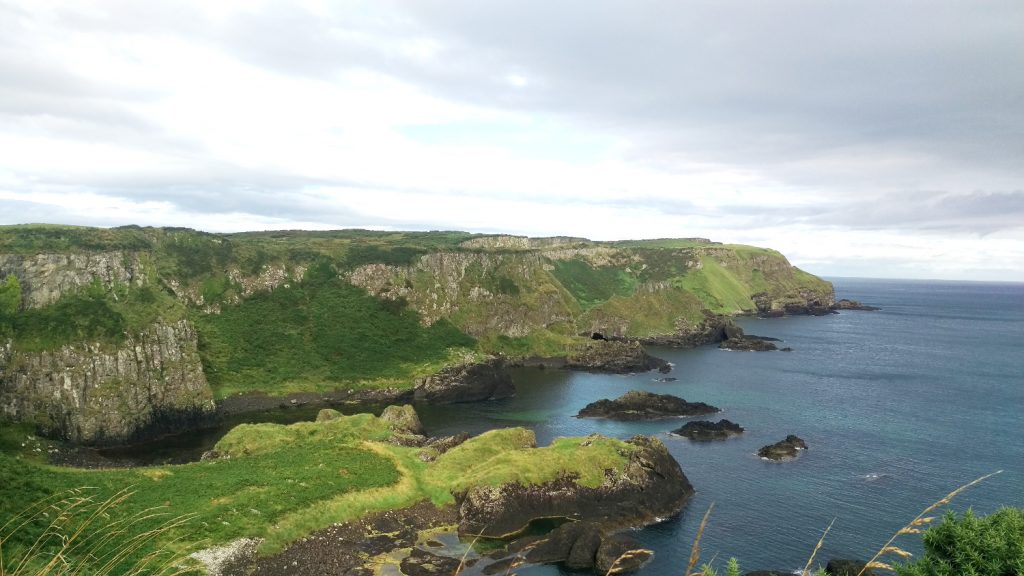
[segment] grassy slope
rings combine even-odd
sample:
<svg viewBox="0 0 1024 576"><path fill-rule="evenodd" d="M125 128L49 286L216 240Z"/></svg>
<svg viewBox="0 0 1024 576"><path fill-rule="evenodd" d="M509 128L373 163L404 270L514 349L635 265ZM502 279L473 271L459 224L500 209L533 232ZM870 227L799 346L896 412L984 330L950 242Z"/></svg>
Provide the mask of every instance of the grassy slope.
<svg viewBox="0 0 1024 576"><path fill-rule="evenodd" d="M443 320L425 328L420 324L418 314L403 307L369 296L365 292L337 279L310 279L296 286L256 295L233 307L226 307L221 314L195 316L201 338L200 352L211 387L218 397L251 390L271 390L280 393L302 390L336 389L343 385L357 388L369 384L407 384L411 377L437 371L448 359L451 349L473 347L474 341Z"/></svg>
<svg viewBox="0 0 1024 576"><path fill-rule="evenodd" d="M385 424L372 415L362 414L315 423L243 425L235 428L216 445L231 458L180 465L117 470L91 471L51 467L39 462L33 451L37 440L22 448L23 430L7 429L0 439L0 525L32 502L59 491L89 485L109 494L131 485L136 495L114 513L125 516L155 506L166 506L172 515L195 514L187 527L162 536L152 545L162 546L179 537L174 549L191 550L246 536L266 537L263 552L273 552L309 532L371 512L404 507L427 499L439 506L454 503L452 493L475 486L496 485L504 482L541 483L568 472L579 474L582 483L594 486L601 483L606 468L620 469L631 446L614 439L597 439L582 447L580 439L560 438L547 448L532 449L533 433L521 428L491 431L468 441L427 464L418 457L420 449L395 446L384 442L391 435ZM30 526L19 531L5 547L8 554L31 541L43 526Z"/></svg>

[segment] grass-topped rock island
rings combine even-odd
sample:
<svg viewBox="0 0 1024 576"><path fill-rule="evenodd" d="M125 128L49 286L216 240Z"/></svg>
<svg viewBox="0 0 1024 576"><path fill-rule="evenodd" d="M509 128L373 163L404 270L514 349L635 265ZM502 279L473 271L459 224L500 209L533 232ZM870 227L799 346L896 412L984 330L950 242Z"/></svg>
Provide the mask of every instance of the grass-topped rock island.
<svg viewBox="0 0 1024 576"><path fill-rule="evenodd" d="M646 351L645 345L688 347L744 338L730 317L744 315L815 314L833 309L832 285L796 268L772 250L693 239L603 242L574 238L532 238L447 232L294 231L229 234L137 227L106 229L29 225L0 227L0 523L28 514L3 535L3 563L17 557L42 566L59 550L77 563L116 548L116 537L66 548L42 535L75 532L76 515L56 529L39 510L98 506L111 523L122 538L146 535L118 556L111 573L138 564L213 573L316 573L325 566L368 575L387 565L407 574L489 562L558 562L605 569L630 547L615 531L671 517L694 491L679 465L657 438L562 437L540 448L527 428L496 429L476 436L429 437L410 406L345 415L328 408L362 402L384 404L483 402L516 394L507 366L540 366L619 373L672 368ZM53 455L80 446L106 446L139 441L215 424L227 414L306 404L327 408L312 422L242 424L229 431L199 462L89 470L54 464ZM529 544L530 528L538 519L578 522L556 533L565 546ZM439 533L502 543L457 557ZM108 496L132 492L106 506Z"/></svg>

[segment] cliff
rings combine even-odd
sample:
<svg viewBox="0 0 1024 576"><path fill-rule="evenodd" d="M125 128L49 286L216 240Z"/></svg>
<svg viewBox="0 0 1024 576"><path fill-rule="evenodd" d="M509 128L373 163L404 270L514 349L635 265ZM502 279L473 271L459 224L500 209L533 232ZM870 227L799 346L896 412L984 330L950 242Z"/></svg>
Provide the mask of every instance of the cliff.
<svg viewBox="0 0 1024 576"><path fill-rule="evenodd" d="M704 239L595 242L579 238L532 238L447 232L291 231L221 235L186 230L131 227L107 229L35 225L0 227L0 343L4 343L0 377L0 411L5 418L38 422L42 428L80 441L122 440L185 414L206 415L210 399L257 391L274 394L412 386L453 366L489 356L571 358L585 354L592 332L619 340L690 346L718 340L730 327L726 317L738 314L817 313L835 304L831 285L794 267L778 252L754 247L717 244Z"/></svg>
<svg viewBox="0 0 1024 576"><path fill-rule="evenodd" d="M210 416L214 408L212 396L203 373L196 346L196 332L187 320L173 324L156 324L137 334L128 335L122 345L113 346L92 342L63 346L55 350L35 352L18 352L9 340L0 349L0 414L7 419L34 422L45 432L78 442L93 443L122 442L141 435L192 425Z"/></svg>

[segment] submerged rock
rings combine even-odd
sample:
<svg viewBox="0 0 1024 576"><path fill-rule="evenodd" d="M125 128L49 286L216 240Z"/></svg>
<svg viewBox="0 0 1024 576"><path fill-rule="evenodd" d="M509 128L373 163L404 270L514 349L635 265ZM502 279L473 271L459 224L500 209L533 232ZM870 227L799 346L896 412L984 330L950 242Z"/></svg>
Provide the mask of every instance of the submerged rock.
<svg viewBox="0 0 1024 576"><path fill-rule="evenodd" d="M569 369L621 374L637 372L644 372L656 369L665 374L671 370L671 365L662 359L649 355L641 344L637 342L617 340L592 340L584 348L569 356L566 360L565 367Z"/></svg>
<svg viewBox="0 0 1024 576"><path fill-rule="evenodd" d="M462 495L459 504L459 533L501 538L521 533L535 518L564 518L598 523L606 531L649 524L677 513L694 491L679 465L659 439L638 436L626 441L633 448L624 455L628 460L621 470L607 470L604 481L597 487L580 486L576 475L567 475L545 483L528 485L512 482L493 487L475 487Z"/></svg>
<svg viewBox="0 0 1024 576"><path fill-rule="evenodd" d="M760 449L757 454L761 457L776 461L790 459L796 457L800 450L806 450L807 446L804 440L794 435L788 435L785 439L774 444L765 446Z"/></svg>
<svg viewBox="0 0 1024 576"><path fill-rule="evenodd" d="M658 419L662 418L696 416L720 412L718 408L702 402L689 402L682 398L665 394L655 394L648 392L632 390L615 400L602 399L588 405L579 411L577 417L596 417L630 421Z"/></svg>
<svg viewBox="0 0 1024 576"><path fill-rule="evenodd" d="M503 360L499 358L492 358L482 362L465 363L445 368L433 375L417 379L415 383L414 394L416 400L436 404L446 404L506 398L515 395L515 389L511 377Z"/></svg>
<svg viewBox="0 0 1024 576"><path fill-rule="evenodd" d="M744 430L741 426L726 419L722 419L716 423L709 421L692 421L673 431L672 434L683 436L695 441L706 441L726 439L743 433Z"/></svg>

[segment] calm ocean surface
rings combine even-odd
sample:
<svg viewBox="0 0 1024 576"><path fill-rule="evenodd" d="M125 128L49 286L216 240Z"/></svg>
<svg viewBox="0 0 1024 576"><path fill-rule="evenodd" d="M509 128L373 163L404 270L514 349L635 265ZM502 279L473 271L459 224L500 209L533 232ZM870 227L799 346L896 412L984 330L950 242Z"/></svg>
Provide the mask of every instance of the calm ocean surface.
<svg viewBox="0 0 1024 576"><path fill-rule="evenodd" d="M973 478L1001 469L1005 472L959 496L951 508L988 513L1003 505L1024 506L1024 284L968 283L833 278L837 295L884 308L877 312L845 312L840 315L740 321L747 333L781 338L794 352L748 353L728 352L709 347L686 351L655 349L651 352L674 363L676 382L658 384L655 373L623 376L532 370L516 372L517 397L478 405L419 409L431 435L521 425L534 429L541 445L558 436L598 433L625 438L638 434L658 435L680 463L698 492L680 516L632 534L657 555L641 574L681 574L700 518L712 502L716 504L702 542L703 559L717 558L716 566L735 555L744 569L801 569L826 525L836 521L818 557L869 557L890 535L934 500ZM682 422L625 423L573 418L581 407L600 398L615 398L631 388L672 394L722 407L721 416L743 425L748 432L733 440L700 444L665 434ZM788 434L799 434L810 446L798 459L781 464L765 462L753 455L760 446L778 441ZM560 574L558 567L541 567L519 572L532 575ZM916 552L920 541L911 535L899 543Z"/></svg>

